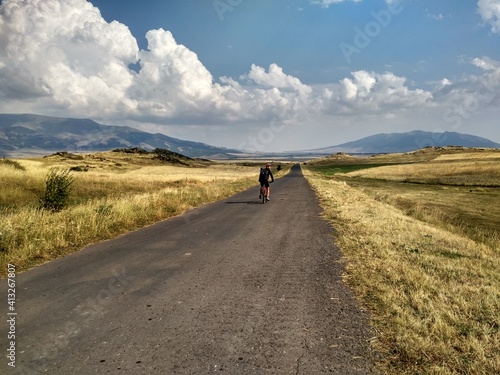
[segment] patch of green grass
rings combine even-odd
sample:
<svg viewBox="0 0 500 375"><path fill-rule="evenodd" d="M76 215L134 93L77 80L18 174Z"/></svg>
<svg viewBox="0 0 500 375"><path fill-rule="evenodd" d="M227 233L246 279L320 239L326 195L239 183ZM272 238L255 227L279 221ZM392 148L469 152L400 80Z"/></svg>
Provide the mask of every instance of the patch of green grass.
<svg viewBox="0 0 500 375"><path fill-rule="evenodd" d="M319 173L327 177L332 176L339 173L347 173L364 169L373 168L387 165L389 164L347 164L343 165L323 165L313 166L309 168L313 171Z"/></svg>

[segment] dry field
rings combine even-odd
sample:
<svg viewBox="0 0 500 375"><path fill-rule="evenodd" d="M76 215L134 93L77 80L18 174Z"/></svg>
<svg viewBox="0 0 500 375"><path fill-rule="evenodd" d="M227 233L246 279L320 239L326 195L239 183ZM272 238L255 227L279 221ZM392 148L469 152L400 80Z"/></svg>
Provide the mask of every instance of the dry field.
<svg viewBox="0 0 500 375"><path fill-rule="evenodd" d="M387 166L373 169L357 171L349 174L350 177L359 177L394 181L459 186L500 187L500 152L487 151L483 153L474 153L450 154L440 155L430 161L417 163L396 165Z"/></svg>
<svg viewBox="0 0 500 375"><path fill-rule="evenodd" d="M185 165L171 165L156 160L149 154L143 155L107 152L87 155L55 155L43 158L8 160L0 160L0 277L5 275L7 262L14 263L19 270L26 270L33 266L70 253L94 242L112 238L118 235L182 213L188 210L212 201L219 200L252 186L257 185L258 167L215 163L201 160L187 161ZM58 213L40 209L38 201L45 188L45 178L51 167L74 168L71 173L74 178L68 207ZM283 175L290 168L286 166L278 176Z"/></svg>
<svg viewBox="0 0 500 375"><path fill-rule="evenodd" d="M489 150L425 150L411 155L388 155L359 160L341 156L308 163L306 173L322 202L326 217L334 224L336 241L345 255L346 269L345 280L354 288L362 303L371 313L375 335L373 346L382 353L381 371L386 374L500 374L500 250L499 246L500 216L499 206L500 198L500 152Z"/></svg>

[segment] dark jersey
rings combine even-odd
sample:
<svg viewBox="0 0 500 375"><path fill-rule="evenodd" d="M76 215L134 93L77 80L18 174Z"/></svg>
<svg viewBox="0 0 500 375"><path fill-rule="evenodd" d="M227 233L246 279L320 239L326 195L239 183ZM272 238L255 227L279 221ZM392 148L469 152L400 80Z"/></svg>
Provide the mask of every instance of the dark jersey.
<svg viewBox="0 0 500 375"><path fill-rule="evenodd" d="M261 168L259 178L259 182L268 181L271 176L272 182L274 182L274 178L272 173L270 169L266 168Z"/></svg>

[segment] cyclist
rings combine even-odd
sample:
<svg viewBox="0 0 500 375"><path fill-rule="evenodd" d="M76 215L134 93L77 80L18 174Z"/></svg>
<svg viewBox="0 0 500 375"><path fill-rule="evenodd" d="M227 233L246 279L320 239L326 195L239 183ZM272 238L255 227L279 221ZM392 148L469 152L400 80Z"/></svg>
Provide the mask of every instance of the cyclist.
<svg viewBox="0 0 500 375"><path fill-rule="evenodd" d="M270 168L271 167L269 163L266 163L265 168L261 168L260 171L259 180L261 188L265 186L267 190L267 196L266 200L269 201L270 189L269 181L269 177L271 177L271 183L274 182L274 178ZM262 197L260 191L259 194L259 199L263 198Z"/></svg>

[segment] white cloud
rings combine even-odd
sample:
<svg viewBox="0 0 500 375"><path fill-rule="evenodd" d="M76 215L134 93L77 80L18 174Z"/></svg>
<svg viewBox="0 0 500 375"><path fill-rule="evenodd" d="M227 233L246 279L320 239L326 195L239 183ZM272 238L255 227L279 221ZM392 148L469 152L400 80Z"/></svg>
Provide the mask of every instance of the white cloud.
<svg viewBox="0 0 500 375"><path fill-rule="evenodd" d="M311 90L307 85L303 85L298 78L285 74L280 66L271 64L268 74L263 67L252 65L250 72L240 77L263 87L245 86L229 77L220 77L220 83L215 83L211 74L199 60L196 54L184 46L177 44L173 36L169 31L159 30L152 30L147 33L148 50L140 52L140 69L133 84L128 90L137 102L137 110L139 114L152 116L190 119L195 122L206 121L218 122L268 119L277 114L281 116L292 116L303 110Z"/></svg>
<svg viewBox="0 0 500 375"><path fill-rule="evenodd" d="M5 102L29 97L33 100L38 99L37 103L41 107L48 105L69 109L76 112L83 110L92 114L110 112L123 105L127 105L128 100L124 95L125 88L131 83L133 77L127 66L137 60L138 49L137 44L126 26L117 22L107 23L101 16L99 10L84 0L28 0L24 1L4 1L1 6L0 29L0 80L2 84L0 95ZM116 108L109 108L110 103L114 104Z"/></svg>
<svg viewBox="0 0 500 375"><path fill-rule="evenodd" d="M355 80L353 80L345 77L342 81L343 94L344 98L348 100L352 100L356 98L364 98L369 95L371 90L374 86L377 80L369 73L365 71L359 71L351 73Z"/></svg>
<svg viewBox="0 0 500 375"><path fill-rule="evenodd" d="M341 81L340 90L340 98L339 102L343 105L345 109L356 112L360 110L371 113L376 112L385 113L388 111L398 111L414 107L423 105L432 100L432 93L419 89L411 90L405 85L406 78L397 76L392 73L385 73L381 74L373 72L361 71L357 71L352 73L353 78L345 78Z"/></svg>
<svg viewBox="0 0 500 375"><path fill-rule="evenodd" d="M491 25L491 29L493 33L500 33L500 0L478 0L478 12L481 16L485 22L487 22Z"/></svg>
<svg viewBox="0 0 500 375"><path fill-rule="evenodd" d="M294 90L303 95L307 95L311 93L312 89L308 86L303 84L298 78L288 75L283 72L282 68L275 64L271 64L269 67L269 72L267 73L264 68L252 64L251 69L249 73L240 77L243 79L249 79L260 85Z"/></svg>
<svg viewBox="0 0 500 375"><path fill-rule="evenodd" d="M500 69L500 63L487 57L483 57L485 58L475 58L472 60L472 64L485 71L491 71L495 72L496 71L498 72Z"/></svg>
<svg viewBox="0 0 500 375"><path fill-rule="evenodd" d="M445 18L441 13L439 14L434 14L428 13L425 15L429 18L433 19L437 21L440 21L444 19Z"/></svg>
<svg viewBox="0 0 500 375"><path fill-rule="evenodd" d="M205 107L218 99L213 94L212 76L199 60L196 54L184 46L177 44L171 32L160 29L149 31L146 35L148 42L148 50L139 52L140 62L140 70L129 90L130 95L137 101L138 110L162 116L172 116L181 112Z"/></svg>
<svg viewBox="0 0 500 375"><path fill-rule="evenodd" d="M483 76L474 76L469 79L469 83L471 88L479 98L483 105L490 107L499 107L500 103L500 62L486 57L481 58L476 58L472 60L472 64L483 70Z"/></svg>
<svg viewBox="0 0 500 375"><path fill-rule="evenodd" d="M328 8L330 5L337 4L350 1L353 2L358 3L356 2L361 2L364 0L310 0L310 3L315 5L319 5L324 8ZM392 4L399 1L401 0L385 0L388 5Z"/></svg>
<svg viewBox="0 0 500 375"><path fill-rule="evenodd" d="M192 51L176 42L171 32L160 29L149 31L146 36L148 43L147 50L139 51L136 41L126 26L116 21L107 24L98 10L85 0L5 0L0 7L0 111L24 111L53 114L59 113L98 118L147 118L157 121L190 117L194 121L232 121L240 119L262 120L278 113L290 116L303 110L312 89L301 83L299 79L284 73L281 67L272 63L267 74L263 68L253 65L246 78L264 87L246 87L224 77L216 84L211 74ZM135 72L128 67L139 62L140 72Z"/></svg>
<svg viewBox="0 0 500 375"><path fill-rule="evenodd" d="M435 92L435 100L436 108L440 108L444 122L450 125L452 130L457 131L466 124L473 126L481 125L473 121L476 115L489 116L492 118L498 118L500 105L500 62L491 59L486 57L473 59L471 63L482 70L482 74L476 75L470 75L455 81L443 80L443 84Z"/></svg>
<svg viewBox="0 0 500 375"><path fill-rule="evenodd" d="M320 5L325 8L328 8L330 5L335 4L336 4L348 1L356 2L360 2L364 0L311 0L311 3L316 5Z"/></svg>
<svg viewBox="0 0 500 375"><path fill-rule="evenodd" d="M447 86L452 84L452 83L449 79L445 78L440 81L440 86L443 87Z"/></svg>
<svg viewBox="0 0 500 375"><path fill-rule="evenodd" d="M323 123L330 123L332 118L341 122L368 116L377 121L404 121L412 116L418 118L423 109L437 111L439 106L456 111L464 118L478 107L491 107L497 100L500 89L500 62L484 57L471 60L481 73L457 80L442 79L432 92L409 86L406 79L389 72L381 73L359 70L335 83L312 86L287 73L278 64L272 64L267 68L252 64L249 70L238 78L224 77L215 79L195 53L177 42L171 32L163 30L151 30L145 35L149 46L140 52L137 42L125 25L117 22L106 23L98 10L85 0L4 0L0 7L0 112L29 112L42 114L92 118L108 123L128 119L136 123L221 125L264 124L277 118L286 123L300 123L304 119L322 119ZM129 64L138 64L139 71L130 70ZM326 0L322 2L325 6L334 2Z"/></svg>

